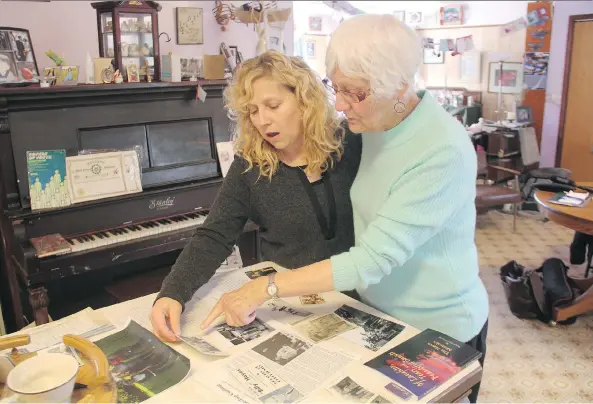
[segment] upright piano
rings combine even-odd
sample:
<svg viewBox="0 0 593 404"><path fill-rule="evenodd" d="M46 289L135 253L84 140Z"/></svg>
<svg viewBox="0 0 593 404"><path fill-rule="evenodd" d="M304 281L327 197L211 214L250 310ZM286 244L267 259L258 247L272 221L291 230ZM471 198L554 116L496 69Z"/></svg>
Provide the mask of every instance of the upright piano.
<svg viewBox="0 0 593 404"><path fill-rule="evenodd" d="M101 271L114 265L181 250L197 228L204 220L222 182L221 170L217 160L216 142L229 141L230 122L224 108L222 95L226 81L200 81L208 96L204 102L196 98L197 83L139 83L0 89L0 195L2 199L0 214L1 254L0 297L9 331L22 328L28 321L47 322L49 302L46 285L94 271ZM66 207L37 211L31 211L26 158L26 151L66 149L67 157L88 149L141 149L142 193L75 204ZM72 252L51 257L39 258L30 242L31 238L58 233L70 241ZM251 263L259 260L256 226L247 226L240 244L243 260ZM24 318L24 312L32 312L31 319Z"/></svg>

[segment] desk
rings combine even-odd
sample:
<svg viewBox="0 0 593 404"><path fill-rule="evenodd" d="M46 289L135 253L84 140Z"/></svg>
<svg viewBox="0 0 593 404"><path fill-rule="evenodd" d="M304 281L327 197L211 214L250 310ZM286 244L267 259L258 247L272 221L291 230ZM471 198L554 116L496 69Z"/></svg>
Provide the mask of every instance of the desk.
<svg viewBox="0 0 593 404"><path fill-rule="evenodd" d="M585 207L580 208L548 203L549 198L556 194L553 192L537 191L534 196L540 211L546 218L564 227L580 232L593 235L593 204L591 200ZM570 305L554 309L553 317L554 321L561 321L580 314L593 310L593 277L585 278L577 278L569 276L573 283L581 290L582 294ZM593 186L593 183L583 183L584 186ZM591 262L586 264L590 266Z"/></svg>
<svg viewBox="0 0 593 404"><path fill-rule="evenodd" d="M191 372L182 382L158 395L151 398L149 402L228 402L205 383L209 371L218 361L223 360L218 357L204 355L181 343L174 343L169 345L191 360ZM406 329L378 351L373 352L340 337L334 337L331 342L341 349L359 358L349 363L336 377L358 373L358 367L372 376L367 378L361 378L359 382L365 387L396 401L396 397L390 395L384 387L384 376L374 371L364 366L363 363L393 346L406 340L420 331L406 324ZM440 402L454 402L468 395L470 388L481 380L482 370L478 360L474 362L442 386L425 397L423 401ZM147 328L151 329L148 317L156 294L152 294L97 310L119 328L123 327L130 318ZM390 320L397 321L341 293L330 292L322 294L327 303L313 307L305 305L305 309L320 314L333 311L344 303ZM336 402L336 397L324 391L320 391L304 400L307 402ZM262 341L258 339L236 346L232 354L248 350ZM296 306L301 306L298 298L284 298L289 304ZM254 269L267 267L271 263L262 263L249 267ZM91 339L98 339L117 331L111 331ZM335 382L332 376L331 382ZM409 401L415 401L412 397Z"/></svg>

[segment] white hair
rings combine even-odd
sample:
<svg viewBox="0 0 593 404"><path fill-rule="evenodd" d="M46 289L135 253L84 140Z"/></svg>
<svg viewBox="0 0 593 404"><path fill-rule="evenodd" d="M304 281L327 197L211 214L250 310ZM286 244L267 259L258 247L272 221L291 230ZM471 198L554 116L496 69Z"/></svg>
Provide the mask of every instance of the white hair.
<svg viewBox="0 0 593 404"><path fill-rule="evenodd" d="M369 80L372 91L381 98L391 97L405 85L409 86L408 91L413 91L415 77L422 60L422 44L421 40L414 30L398 20L395 16L386 14L363 14L351 18L342 22L331 36L326 56L326 71L331 75L338 67L346 76Z"/></svg>

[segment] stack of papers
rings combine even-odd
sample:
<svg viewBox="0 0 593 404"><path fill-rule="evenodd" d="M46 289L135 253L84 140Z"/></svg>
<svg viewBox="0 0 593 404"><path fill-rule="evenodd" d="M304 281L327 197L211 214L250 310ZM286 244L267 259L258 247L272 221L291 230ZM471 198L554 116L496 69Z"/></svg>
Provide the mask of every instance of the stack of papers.
<svg viewBox="0 0 593 404"><path fill-rule="evenodd" d="M589 198L589 192L581 192L569 191L567 192L561 192L550 198L548 202L552 203L570 206L580 207L585 205Z"/></svg>

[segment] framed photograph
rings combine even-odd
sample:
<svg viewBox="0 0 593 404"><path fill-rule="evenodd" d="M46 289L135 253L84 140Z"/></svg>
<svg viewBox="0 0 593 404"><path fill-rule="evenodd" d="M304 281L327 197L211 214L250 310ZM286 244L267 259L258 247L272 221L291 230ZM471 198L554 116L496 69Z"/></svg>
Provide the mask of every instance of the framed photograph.
<svg viewBox="0 0 593 404"><path fill-rule="evenodd" d="M405 23L410 26L414 27L420 24L422 24L423 20L423 16L422 12L416 11L412 11L414 12L406 12L405 15Z"/></svg>
<svg viewBox="0 0 593 404"><path fill-rule="evenodd" d="M482 69L481 58L481 52L476 50L471 51L462 53L460 56L460 81L464 83L473 84L477 84L481 83L481 73Z"/></svg>
<svg viewBox="0 0 593 404"><path fill-rule="evenodd" d="M79 71L79 66L61 66L56 68L55 68L54 72L57 72L56 79L56 85L75 85L78 83Z"/></svg>
<svg viewBox="0 0 593 404"><path fill-rule="evenodd" d="M194 7L176 7L176 14L177 38L177 44L182 45L199 44L203 44L203 9Z"/></svg>
<svg viewBox="0 0 593 404"><path fill-rule="evenodd" d="M426 64L443 64L444 62L444 56L445 52L443 51L438 51L434 49L423 48L423 63Z"/></svg>
<svg viewBox="0 0 593 404"><path fill-rule="evenodd" d="M518 123L528 123L532 121L532 108L529 106L517 106L515 111L516 121Z"/></svg>
<svg viewBox="0 0 593 404"><path fill-rule="evenodd" d="M451 25L462 25L463 10L462 5L447 5L449 6L444 6L440 8L440 25L444 26Z"/></svg>
<svg viewBox="0 0 593 404"><path fill-rule="evenodd" d="M523 64L521 63L506 62L502 63L502 72L501 70L501 62L491 62L489 66L489 71L488 92L497 93L500 91L506 94L520 94L523 89Z"/></svg>
<svg viewBox="0 0 593 404"><path fill-rule="evenodd" d="M19 28L5 27L0 27L0 85L6 85L39 83L39 73L30 35L28 30Z"/></svg>
<svg viewBox="0 0 593 404"><path fill-rule="evenodd" d="M321 32L322 30L322 17L318 16L310 16L309 19L309 31Z"/></svg>
<svg viewBox="0 0 593 404"><path fill-rule="evenodd" d="M131 83L134 82L139 82L140 80L138 68L135 64L131 64L126 67L127 72L127 81Z"/></svg>

